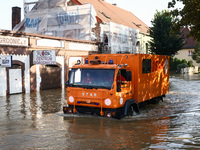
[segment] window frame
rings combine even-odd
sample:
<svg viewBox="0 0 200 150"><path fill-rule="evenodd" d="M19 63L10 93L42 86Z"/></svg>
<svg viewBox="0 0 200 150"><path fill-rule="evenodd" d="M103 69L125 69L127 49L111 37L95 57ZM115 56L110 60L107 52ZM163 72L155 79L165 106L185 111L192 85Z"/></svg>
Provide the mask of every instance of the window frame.
<svg viewBox="0 0 200 150"><path fill-rule="evenodd" d="M151 73L151 67L152 67L151 63L151 59L143 59L142 62L142 74Z"/></svg>

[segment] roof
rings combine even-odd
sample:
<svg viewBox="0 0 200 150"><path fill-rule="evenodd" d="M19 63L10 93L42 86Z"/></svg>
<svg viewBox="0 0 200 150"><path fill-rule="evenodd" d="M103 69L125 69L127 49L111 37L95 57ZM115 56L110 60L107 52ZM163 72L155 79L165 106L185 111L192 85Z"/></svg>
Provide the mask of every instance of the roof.
<svg viewBox="0 0 200 150"><path fill-rule="evenodd" d="M181 29L182 34L184 37L184 42L187 44L184 44L183 49L188 49L193 48L191 49L195 48L195 47L197 43L197 41L192 37L190 36L189 38L188 35L189 35L191 30L190 29L189 27L186 27Z"/></svg>
<svg viewBox="0 0 200 150"><path fill-rule="evenodd" d="M103 22L113 22L119 24L125 25L125 26L133 28L138 30L143 33L147 33L147 32L149 29L149 27L143 22L133 14L132 13L121 8L115 5L113 5L104 1L105 0L71 0L76 4L80 4L78 5L84 4L91 3L95 9L97 14L98 19Z"/></svg>

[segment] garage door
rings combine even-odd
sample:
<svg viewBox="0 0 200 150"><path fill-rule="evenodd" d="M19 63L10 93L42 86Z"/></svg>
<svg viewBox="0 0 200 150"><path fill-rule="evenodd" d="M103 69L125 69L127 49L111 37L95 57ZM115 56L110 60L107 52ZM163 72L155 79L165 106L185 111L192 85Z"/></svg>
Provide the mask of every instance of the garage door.
<svg viewBox="0 0 200 150"><path fill-rule="evenodd" d="M9 88L10 94L21 93L22 93L22 69L9 69Z"/></svg>
<svg viewBox="0 0 200 150"><path fill-rule="evenodd" d="M41 89L44 90L49 89L53 89L60 88L61 86L61 68L57 66L45 66L45 68L42 68L41 79L42 77Z"/></svg>

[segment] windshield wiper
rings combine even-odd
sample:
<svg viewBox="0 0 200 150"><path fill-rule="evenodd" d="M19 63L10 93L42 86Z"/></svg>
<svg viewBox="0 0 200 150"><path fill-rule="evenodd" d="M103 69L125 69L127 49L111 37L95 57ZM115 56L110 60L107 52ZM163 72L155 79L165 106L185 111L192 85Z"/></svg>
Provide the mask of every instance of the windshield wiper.
<svg viewBox="0 0 200 150"><path fill-rule="evenodd" d="M94 89L92 88L97 89L111 89L111 87L103 86L87 85L75 85L71 84L71 86L76 87L80 87L88 89Z"/></svg>
<svg viewBox="0 0 200 150"><path fill-rule="evenodd" d="M79 86L81 87L89 89L93 89L95 87L88 85L83 85Z"/></svg>
<svg viewBox="0 0 200 150"><path fill-rule="evenodd" d="M110 87L104 86L97 86L94 88L101 88L106 89L110 89Z"/></svg>

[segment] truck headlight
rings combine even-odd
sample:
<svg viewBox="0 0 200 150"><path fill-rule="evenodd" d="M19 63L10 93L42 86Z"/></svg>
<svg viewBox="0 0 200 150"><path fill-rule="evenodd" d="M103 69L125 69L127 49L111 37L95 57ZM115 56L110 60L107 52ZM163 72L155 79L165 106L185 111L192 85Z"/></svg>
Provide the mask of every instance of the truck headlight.
<svg viewBox="0 0 200 150"><path fill-rule="evenodd" d="M104 104L108 106L111 105L111 101L108 97L107 99L105 99L104 103L106 103Z"/></svg>
<svg viewBox="0 0 200 150"><path fill-rule="evenodd" d="M74 97L72 96L69 97L69 102L72 103L74 102Z"/></svg>
<svg viewBox="0 0 200 150"><path fill-rule="evenodd" d="M120 103L122 106L123 102L123 98L120 98Z"/></svg>

